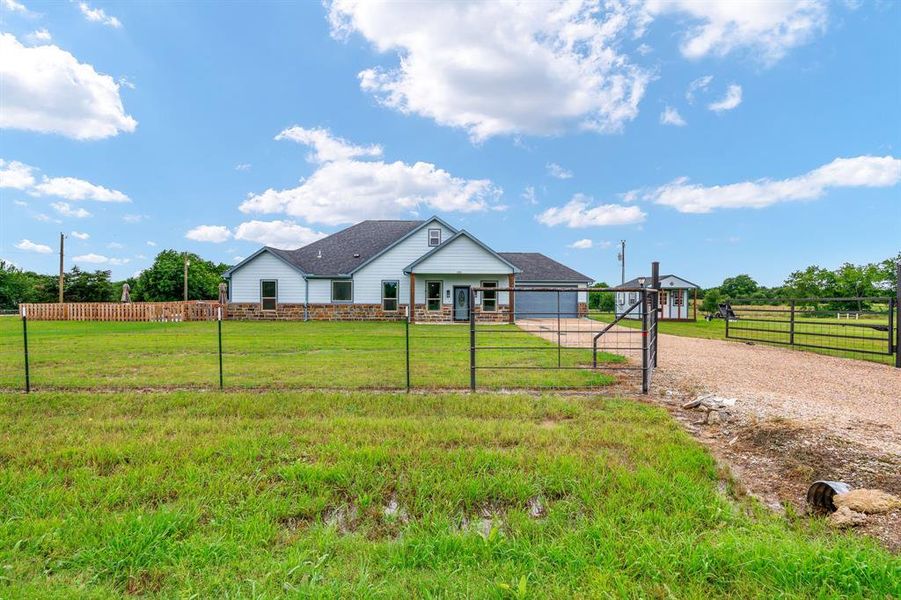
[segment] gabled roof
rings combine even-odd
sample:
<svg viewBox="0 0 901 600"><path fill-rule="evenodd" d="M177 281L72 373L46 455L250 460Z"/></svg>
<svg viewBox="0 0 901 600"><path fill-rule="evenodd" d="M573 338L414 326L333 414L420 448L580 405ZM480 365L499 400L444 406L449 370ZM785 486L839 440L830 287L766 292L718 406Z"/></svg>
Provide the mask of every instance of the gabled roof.
<svg viewBox="0 0 901 600"><path fill-rule="evenodd" d="M619 288L635 288L650 287L651 281L651 277L644 277L644 285L639 285L639 278L632 279L620 285L614 287L614 289ZM667 274L665 275L660 275L659 278L661 282L668 278L675 278L687 283L690 287L697 288L701 287L679 276L672 274ZM689 288L680 288L684 290Z"/></svg>
<svg viewBox="0 0 901 600"><path fill-rule="evenodd" d="M500 256L509 262L515 265L521 270L521 274L517 276L517 281L524 282L532 281L537 282L592 282L592 278L578 272L540 253L510 252L500 252Z"/></svg>
<svg viewBox="0 0 901 600"><path fill-rule="evenodd" d="M268 251L308 277L340 277L349 275L433 221L437 221L452 232L457 231L438 217L432 217L426 220L371 220L363 221L296 250L284 250L268 247L262 249L227 271L228 276L263 251Z"/></svg>
<svg viewBox="0 0 901 600"><path fill-rule="evenodd" d="M514 273L518 273L522 270L489 247L474 236L465 230L460 230L448 239L420 257L413 262L404 269L404 273L410 274L413 268L435 254L444 250L452 243L456 240L462 237L466 237L491 255L511 268Z"/></svg>
<svg viewBox="0 0 901 600"><path fill-rule="evenodd" d="M264 252L271 254L304 276L306 275L302 269L296 264L289 259L286 255L289 251L282 250L272 247L264 246L224 272L222 277L230 277L232 273L251 261Z"/></svg>

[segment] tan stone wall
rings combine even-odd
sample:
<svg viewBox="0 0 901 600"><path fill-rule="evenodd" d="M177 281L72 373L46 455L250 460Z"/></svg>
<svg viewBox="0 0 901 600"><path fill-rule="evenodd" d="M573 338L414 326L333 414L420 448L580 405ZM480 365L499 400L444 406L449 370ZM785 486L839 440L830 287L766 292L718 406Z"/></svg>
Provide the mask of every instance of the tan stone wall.
<svg viewBox="0 0 901 600"><path fill-rule="evenodd" d="M405 306L401 305L399 311L383 311L381 304L310 304L307 308L309 320L324 320L339 321L352 320L385 321L403 320L405 316ZM258 303L228 303L227 308L227 318L237 320L304 320L304 305L279 303L276 311L263 311ZM414 321L419 323L440 322L452 322L453 312L451 305L442 305L441 311L428 311L424 304L416 304L414 314ZM510 319L507 305L501 305L496 312L482 312L480 305L475 307L476 317L479 322L506 322Z"/></svg>

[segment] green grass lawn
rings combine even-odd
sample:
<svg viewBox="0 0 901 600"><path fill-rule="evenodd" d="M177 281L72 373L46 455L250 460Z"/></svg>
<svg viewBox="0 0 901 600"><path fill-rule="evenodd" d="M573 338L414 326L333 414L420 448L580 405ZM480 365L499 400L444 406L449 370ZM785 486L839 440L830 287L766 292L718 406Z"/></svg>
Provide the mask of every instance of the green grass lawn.
<svg viewBox="0 0 901 600"><path fill-rule="evenodd" d="M772 515L751 500L735 500L718 477L714 460L661 409L631 401L582 396L491 394L326 393L322 392L109 394L48 392L0 395L0 591L3 598L112 598L134 593L163 597L678 597L899 597L901 561L869 540L827 529L822 521Z"/></svg>
<svg viewBox="0 0 901 600"><path fill-rule="evenodd" d="M161 323L32 321L28 323L31 379L34 389L158 389L218 387L218 355L216 322ZM403 389L406 384L404 322L273 322L227 321L223 323L224 381L226 388L282 388ZM422 389L456 389L469 387L469 326L415 325L410 327L411 386ZM477 346L518 346L526 350L477 350L478 367L501 366L556 367L558 356L555 345L509 324L478 326ZM478 387L490 389L525 387L591 387L608 385L616 379L610 373L586 370L479 370L477 376ZM16 317L0 317L0 389L21 389L24 384L22 322ZM589 349L564 349L560 356L562 366L589 366L592 358ZM612 366L626 366L623 357L600 354L600 362ZM630 381L639 375L628 373Z"/></svg>

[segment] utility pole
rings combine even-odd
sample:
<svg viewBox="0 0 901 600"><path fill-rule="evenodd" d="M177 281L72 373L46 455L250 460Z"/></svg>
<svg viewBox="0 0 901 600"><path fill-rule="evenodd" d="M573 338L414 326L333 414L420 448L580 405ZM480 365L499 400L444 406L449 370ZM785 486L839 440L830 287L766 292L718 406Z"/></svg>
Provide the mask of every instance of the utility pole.
<svg viewBox="0 0 901 600"><path fill-rule="evenodd" d="M64 242L65 236L61 231L60 236L59 263L58 300L60 304L64 302Z"/></svg>
<svg viewBox="0 0 901 600"><path fill-rule="evenodd" d="M184 255L184 282L183 286L184 290L184 301L187 302L188 300L188 268L190 264L186 252Z"/></svg>
<svg viewBox="0 0 901 600"><path fill-rule="evenodd" d="M625 284L625 248L626 244L625 240L621 240L621 248L620 252L617 257L621 264L621 285Z"/></svg>

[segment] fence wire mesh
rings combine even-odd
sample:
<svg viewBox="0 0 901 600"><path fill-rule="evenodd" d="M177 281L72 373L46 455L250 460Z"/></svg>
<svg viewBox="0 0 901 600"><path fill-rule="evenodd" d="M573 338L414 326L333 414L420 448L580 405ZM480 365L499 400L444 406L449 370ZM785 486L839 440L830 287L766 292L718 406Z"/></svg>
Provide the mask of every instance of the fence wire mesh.
<svg viewBox="0 0 901 600"><path fill-rule="evenodd" d="M389 321L188 321L174 322L62 321L24 320L17 315L0 318L0 390L23 390L27 365L30 390L140 390L217 389L222 384L223 389L341 389L345 390L468 389L471 383L471 331L467 324L409 324L405 320ZM479 389L608 389L617 384L633 391L642 388L644 340L641 329L612 323L617 316L593 310L577 313L517 314L516 321L479 322L476 326ZM25 330L28 336L27 363L23 344Z"/></svg>

